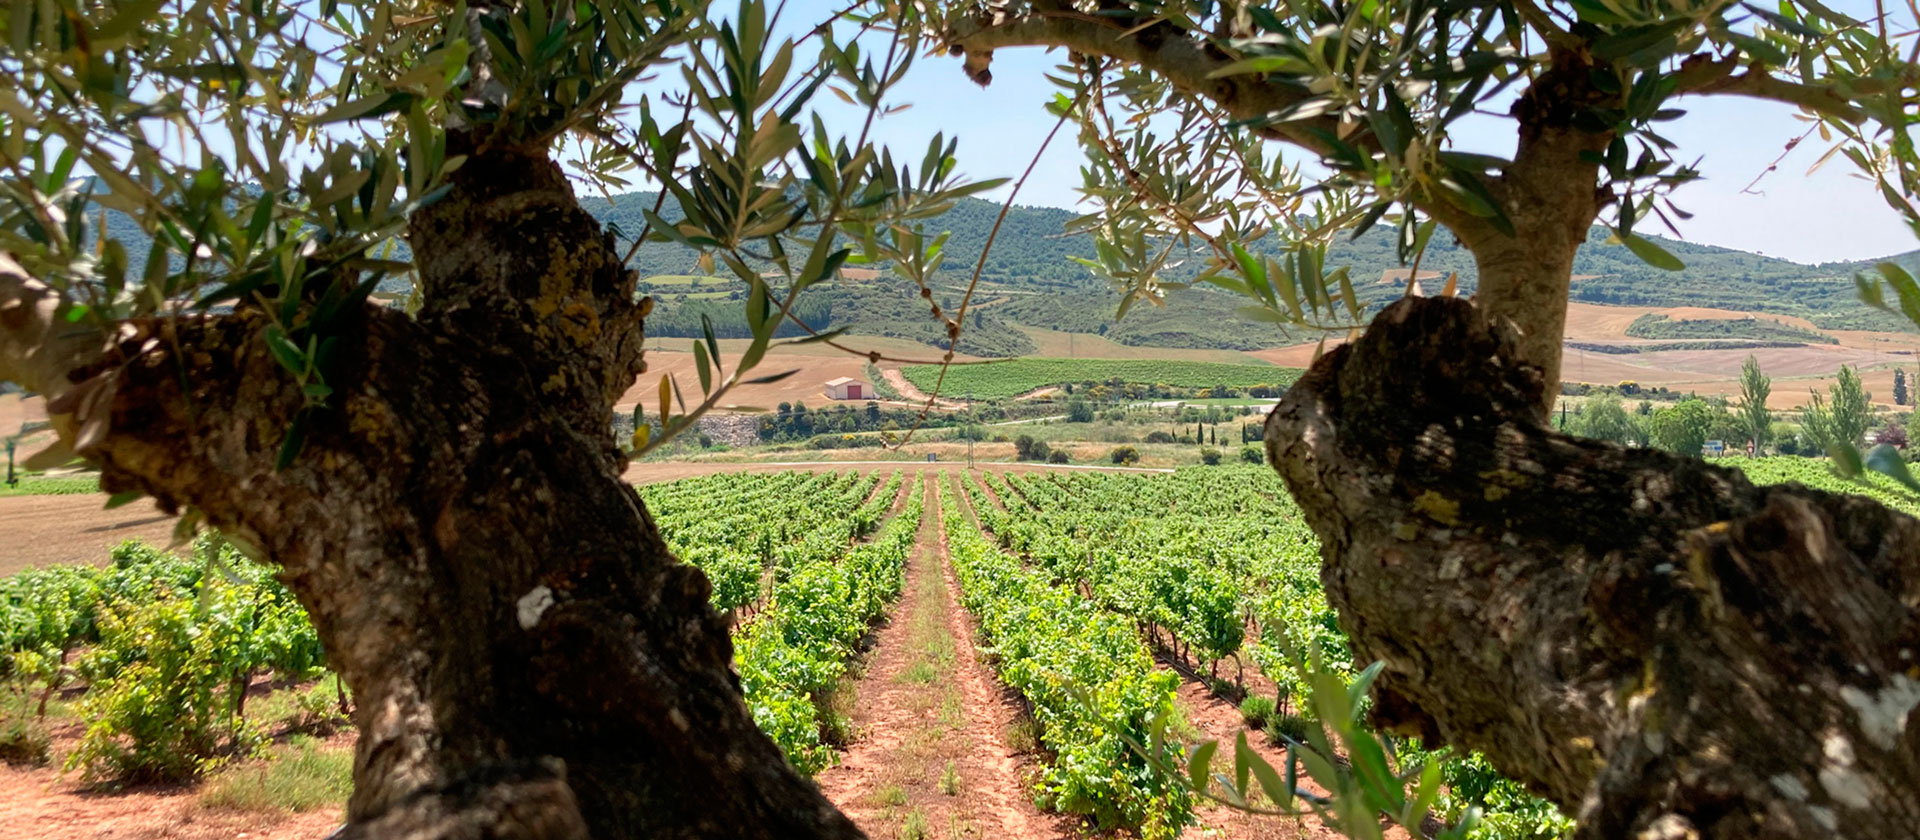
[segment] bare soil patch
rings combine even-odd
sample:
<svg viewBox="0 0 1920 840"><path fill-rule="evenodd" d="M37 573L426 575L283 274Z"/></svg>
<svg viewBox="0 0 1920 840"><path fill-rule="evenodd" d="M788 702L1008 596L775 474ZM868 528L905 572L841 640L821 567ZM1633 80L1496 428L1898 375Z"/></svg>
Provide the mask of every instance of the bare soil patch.
<svg viewBox="0 0 1920 840"><path fill-rule="evenodd" d="M907 568L908 584L889 624L882 628L855 691L852 716L857 737L837 765L819 775L822 791L872 837L885 838L911 834L910 825L926 829L927 835L951 838L1072 837L1070 819L1038 812L1027 793L1028 757L1015 753L1006 736L1019 712L979 660L967 616L960 607L940 523L936 475L923 473L914 479L925 482L927 504L916 548Z"/></svg>
<svg viewBox="0 0 1920 840"><path fill-rule="evenodd" d="M57 564L105 564L109 550L126 540L135 539L162 545L169 543L176 518L162 513L151 501L137 501L113 510L104 509L107 498L104 494L81 494L77 495L0 497L0 573L3 577L29 567Z"/></svg>
<svg viewBox="0 0 1920 840"><path fill-rule="evenodd" d="M76 721L55 731L56 764L45 767L21 767L0 763L0 838L111 838L117 840L311 840L326 836L343 821L343 807L322 808L294 815L208 808L199 802L200 784L152 785L120 789L81 784L78 774L61 774L57 757L74 748L83 729ZM346 731L326 741L323 748L330 750L351 750L355 735Z"/></svg>

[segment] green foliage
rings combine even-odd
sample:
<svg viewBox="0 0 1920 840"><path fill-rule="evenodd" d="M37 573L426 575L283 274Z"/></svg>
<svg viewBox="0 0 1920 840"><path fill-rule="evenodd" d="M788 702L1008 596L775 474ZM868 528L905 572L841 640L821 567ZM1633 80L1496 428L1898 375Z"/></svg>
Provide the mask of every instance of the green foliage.
<svg viewBox="0 0 1920 840"><path fill-rule="evenodd" d="M1911 515L1920 516L1920 494L1903 487L1890 477L1865 472L1851 477L1841 475L1827 460L1801 457L1782 456L1759 458L1728 458L1715 463L1740 470L1754 483L1764 485L1795 482L1826 492L1863 495L1889 507Z"/></svg>
<svg viewBox="0 0 1920 840"><path fill-rule="evenodd" d="M944 795L955 796L961 791L961 778L955 764L952 760L948 760L938 783L939 788Z"/></svg>
<svg viewBox="0 0 1920 840"><path fill-rule="evenodd" d="M10 486L0 480L0 496L77 495L100 493L97 476L91 475L61 476L26 475L20 476L16 485ZM4 473L0 471L0 478L4 480Z"/></svg>
<svg viewBox="0 0 1920 840"><path fill-rule="evenodd" d="M1763 447L1772 441L1772 413L1767 407L1767 401L1771 391L1771 381L1761 370L1756 359L1751 355L1743 362L1741 377L1742 395L1736 409L1747 438L1753 441L1756 447Z"/></svg>
<svg viewBox="0 0 1920 840"><path fill-rule="evenodd" d="M1048 460L1052 452L1045 440L1035 440L1031 435L1023 434L1016 437L1014 441L1016 459L1023 461L1044 461Z"/></svg>
<svg viewBox="0 0 1920 840"><path fill-rule="evenodd" d="M1108 454L1109 461L1116 465L1128 466L1138 463L1140 456L1137 447L1126 445L1112 448Z"/></svg>
<svg viewBox="0 0 1920 840"><path fill-rule="evenodd" d="M1457 821L1470 812L1478 813L1478 821L1468 836L1474 840L1556 840L1572 836L1575 824L1555 806L1529 793L1520 785L1502 776L1479 754L1469 755L1443 762L1441 776L1446 788L1444 819Z"/></svg>
<svg viewBox="0 0 1920 840"><path fill-rule="evenodd" d="M1107 474L986 474L985 481L1006 504L1004 511L978 495L974 504L983 527L1029 567L1108 612L1125 617L1156 638L1173 640L1172 648L1205 663L1247 653L1280 688L1280 695L1249 698L1243 710L1262 719L1277 736L1309 744L1327 711L1309 701L1304 709L1297 702L1337 684L1343 698L1354 675L1343 634L1319 584L1319 544L1288 497L1262 494L1273 480L1270 470L1251 466L1208 469L1192 468L1154 477ZM1551 806L1530 798L1507 803L1513 825L1541 824L1531 816L1551 812ZM1295 655L1303 647L1317 652L1310 676L1297 666ZM1257 646L1243 651L1248 614L1259 631ZM1442 797L1434 807L1459 815L1467 807ZM1357 713L1347 720L1360 738ZM1446 764L1450 758L1436 754L1429 763Z"/></svg>
<svg viewBox="0 0 1920 840"><path fill-rule="evenodd" d="M1870 396L1866 392L1854 368L1843 365L1825 397L1813 391L1808 404L1801 409L1801 426L1817 451L1831 451L1840 447L1858 447L1863 443L1866 431L1871 422Z"/></svg>
<svg viewBox="0 0 1920 840"><path fill-rule="evenodd" d="M1094 410L1092 404L1084 398L1076 396L1068 400L1067 407L1067 422L1082 423L1088 423L1094 421Z"/></svg>
<svg viewBox="0 0 1920 840"><path fill-rule="evenodd" d="M1210 466L1214 466L1219 465L1222 459L1221 451L1214 447L1209 446L1201 448L1200 453L1201 462L1205 465Z"/></svg>
<svg viewBox="0 0 1920 840"><path fill-rule="evenodd" d="M903 511L879 525L902 487L898 471L885 481L849 474L721 475L647 487L644 494L670 544L682 557L706 570L714 585L713 598L716 608L751 610L751 616L735 633L736 665L753 718L802 773L815 774L832 763L832 744L847 727L830 702L860 639L900 593L904 565L922 515L921 482L912 483ZM761 582L770 577L773 583L760 607ZM738 512L733 516L716 516L717 511ZM872 542L853 544L871 533Z"/></svg>
<svg viewBox="0 0 1920 840"><path fill-rule="evenodd" d="M92 614L97 643L80 660L75 670L92 684L79 707L88 729L66 766L83 768L87 778L117 778L135 781L173 781L197 775L232 757L249 754L261 743L265 733L242 717L247 689L257 674L298 681L318 674L323 663L317 636L302 609L266 568L251 563L224 544L203 541L196 549L201 561L222 569L183 586L158 578L135 587L108 589ZM165 567L167 561L123 555L121 570L154 565Z"/></svg>
<svg viewBox="0 0 1920 840"><path fill-rule="evenodd" d="M51 738L43 726L24 715L0 715L0 763L33 766L42 766L48 763L51 757Z"/></svg>
<svg viewBox="0 0 1920 840"><path fill-rule="evenodd" d="M1240 704L1239 709L1242 718L1249 727L1263 730L1277 715L1277 703L1273 698L1262 695L1250 695Z"/></svg>
<svg viewBox="0 0 1920 840"><path fill-rule="evenodd" d="M1750 317L1742 319L1691 319L1673 320L1665 315L1651 313L1638 317L1626 329L1626 335L1649 339L1743 339L1820 344L1838 344L1838 339L1826 334L1798 327L1776 320Z"/></svg>
<svg viewBox="0 0 1920 840"><path fill-rule="evenodd" d="M906 398L885 376L883 371L869 361L864 367L864 373L868 381L872 386L875 394L883 400L905 402Z"/></svg>
<svg viewBox="0 0 1920 840"><path fill-rule="evenodd" d="M1571 431L1584 437L1620 443L1626 443L1637 440L1641 437L1636 426L1628 415L1619 396L1612 392L1602 392L1589 398L1582 407L1573 424Z"/></svg>
<svg viewBox="0 0 1920 840"><path fill-rule="evenodd" d="M1244 445L1240 450L1240 460L1244 463L1257 465L1264 462L1264 454L1259 447L1252 445Z"/></svg>
<svg viewBox="0 0 1920 840"><path fill-rule="evenodd" d="M1677 454L1699 456L1705 443L1709 438L1714 422L1714 412L1704 400L1688 399L1674 405L1657 409L1648 420L1648 434L1652 444Z"/></svg>
<svg viewBox="0 0 1920 840"><path fill-rule="evenodd" d="M1155 360L1104 360L1045 358L1022 358L1009 361L949 367L941 393L954 399L970 393L976 399L1005 399L1051 385L1084 381L1164 384L1177 387L1204 388L1219 385L1242 388L1259 385L1286 386L1298 379L1301 370L1273 366ZM918 388L930 394L940 377L939 365L912 365L901 368L904 376Z"/></svg>

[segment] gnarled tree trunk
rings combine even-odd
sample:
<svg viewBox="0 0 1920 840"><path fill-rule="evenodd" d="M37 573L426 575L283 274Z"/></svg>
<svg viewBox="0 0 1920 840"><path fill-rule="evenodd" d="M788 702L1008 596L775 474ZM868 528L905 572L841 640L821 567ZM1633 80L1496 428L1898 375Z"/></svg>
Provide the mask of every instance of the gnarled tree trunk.
<svg viewBox="0 0 1920 840"><path fill-rule="evenodd" d="M578 206L559 168L539 154L470 146L448 197L410 220L424 306L416 319L372 306L344 337L334 408L315 415L303 450L289 468L275 470L276 453L301 396L260 340L267 320L256 310L139 324L117 347L48 388L65 411L105 393L111 422L81 450L101 464L103 488L146 490L170 511L189 504L221 529L263 550L311 614L335 669L355 691L358 742L346 837L833 837L858 833L753 725L733 674L727 624L709 605L706 578L671 557L635 491L620 479L627 462L611 438L610 406L640 372L643 309L609 236ZM51 319L50 294L16 272L0 285L0 337L34 348ZM59 366L44 358L0 372L42 378Z"/></svg>
<svg viewBox="0 0 1920 840"><path fill-rule="evenodd" d="M1534 366L1514 362L1518 337L1462 300L1409 298L1385 310L1359 341L1324 356L1267 418L1267 451L1323 542L1323 584L1360 661L1384 660L1375 713L1381 723L1430 739L1484 752L1495 766L1581 817L1581 837L1894 837L1920 831L1920 726L1909 717L1920 696L1920 522L1868 500L1790 485L1757 488L1738 472L1694 459L1568 437L1542 425L1537 409L1546 380Z"/></svg>

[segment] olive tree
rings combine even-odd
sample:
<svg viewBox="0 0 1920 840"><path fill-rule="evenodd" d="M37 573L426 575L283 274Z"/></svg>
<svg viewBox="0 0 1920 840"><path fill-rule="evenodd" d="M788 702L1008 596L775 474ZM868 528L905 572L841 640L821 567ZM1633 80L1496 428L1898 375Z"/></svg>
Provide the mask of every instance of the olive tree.
<svg viewBox="0 0 1920 840"><path fill-rule="evenodd" d="M1857 497L1751 484L1740 473L1671 454L1567 437L1544 422L1558 387L1572 262L1595 224L1655 267L1684 267L1644 232L1680 218L1692 156L1661 133L1695 99L1738 95L1798 110L1826 158L1845 158L1920 233L1915 8L1877 3L1861 18L1812 0L1760 4L1722 0L1363 0L966 0L909 23L934 31L978 83L991 83L998 50L1058 48L1056 108L1071 110L1087 155L1084 228L1098 238L1097 267L1118 282L1121 312L1191 278L1246 295L1246 314L1292 328L1349 328L1374 315L1358 339L1322 355L1266 420L1267 453L1322 542L1324 585L1359 660L1383 664L1372 689L1374 720L1394 730L1482 752L1496 767L1580 817L1582 837L1874 837L1911 832L1920 795L1920 725L1907 726L1920 689L1908 670L1920 645L1920 522ZM1367 312L1345 271L1326 262L1328 242L1390 224L1414 277L1431 236L1452 236L1473 257L1475 277ZM1857 279L1867 301L1920 319L1920 287L1897 265ZM1504 125L1510 147L1461 150L1453 139L1467 121ZM1306 180L1287 152L1311 159L1324 174Z"/></svg>
<svg viewBox="0 0 1920 840"><path fill-rule="evenodd" d="M707 579L671 556L624 472L630 444L645 450L752 381L796 295L851 259L889 264L904 283L927 280L941 249L916 223L993 182L963 183L948 139L897 159L868 140L887 93L923 49L912 34L854 14L780 23L761 0L715 9L702 0L550 2L19 0L0 19L0 378L43 394L64 446L44 461L76 456L95 464L115 504L149 495L187 530L210 524L276 565L317 626L330 664L355 692L357 741L345 837L820 837L858 833L754 726L732 670L728 621L709 606ZM630 441L614 439L613 405L644 371L643 333L650 306L627 263L636 248L689 247L740 279L753 338L740 356L722 360L712 336L696 345L699 384L660 379L656 412ZM638 182L660 189L641 230L607 230L581 207L575 187L611 191ZM865 118L829 127L812 104L825 89L865 107ZM368 302L387 279L412 289L404 310Z"/></svg>
<svg viewBox="0 0 1920 840"><path fill-rule="evenodd" d="M1612 392L1602 392L1588 399L1577 418L1573 428L1581 435L1592 439L1622 443L1633 442L1640 434L1618 395Z"/></svg>

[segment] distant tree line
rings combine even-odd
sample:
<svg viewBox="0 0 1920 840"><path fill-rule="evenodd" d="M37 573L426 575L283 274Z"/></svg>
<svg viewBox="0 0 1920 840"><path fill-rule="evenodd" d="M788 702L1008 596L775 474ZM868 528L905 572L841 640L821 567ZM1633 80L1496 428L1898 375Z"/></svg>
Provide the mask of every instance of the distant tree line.
<svg viewBox="0 0 1920 840"><path fill-rule="evenodd" d="M1569 433L1596 439L1665 449L1680 454L1700 456L1707 441L1721 441L1729 452L1744 452L1750 443L1756 455L1771 451L1820 457L1840 445L1862 446L1876 422L1869 395L1854 367L1842 366L1826 393L1812 392L1808 403L1793 416L1796 423L1778 422L1767 405L1772 383L1751 355L1743 366L1739 398L1689 395L1659 409L1648 399L1629 409L1622 397L1623 388L1591 389L1577 412L1563 408L1556 421ZM1897 418L1883 422L1880 436L1871 442L1906 446L1905 428ZM1896 378L1896 395L1905 388L1903 376Z"/></svg>

